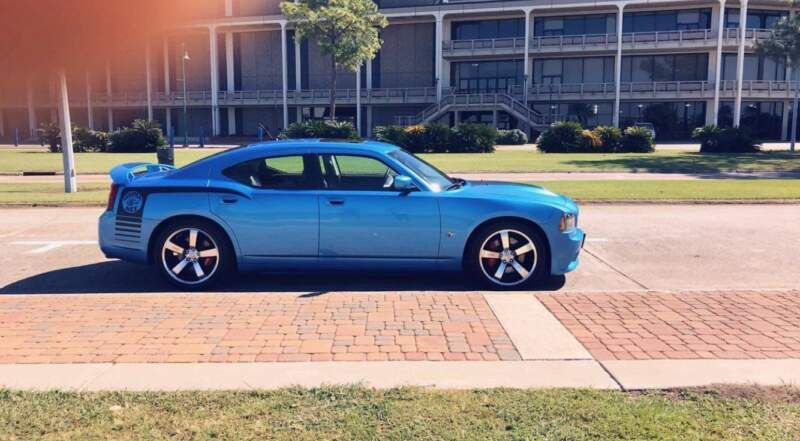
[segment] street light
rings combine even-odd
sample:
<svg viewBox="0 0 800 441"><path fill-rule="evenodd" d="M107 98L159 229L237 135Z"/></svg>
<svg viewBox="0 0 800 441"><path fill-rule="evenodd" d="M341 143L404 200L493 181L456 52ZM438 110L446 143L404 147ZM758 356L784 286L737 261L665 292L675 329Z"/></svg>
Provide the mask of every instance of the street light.
<svg viewBox="0 0 800 441"><path fill-rule="evenodd" d="M181 59L182 69L182 80L183 102L183 114L184 136L184 147L188 147L189 143L188 124L188 102L187 91L186 68L186 62L190 60L190 59L185 42L182 45L182 50L183 54Z"/></svg>

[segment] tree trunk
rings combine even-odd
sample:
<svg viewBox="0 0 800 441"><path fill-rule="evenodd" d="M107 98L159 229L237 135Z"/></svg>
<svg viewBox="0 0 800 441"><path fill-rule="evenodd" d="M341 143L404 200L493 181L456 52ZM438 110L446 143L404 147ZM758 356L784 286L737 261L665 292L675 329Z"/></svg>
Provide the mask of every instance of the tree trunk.
<svg viewBox="0 0 800 441"><path fill-rule="evenodd" d="M330 105L330 117L332 121L336 121L336 108L335 108L337 81L338 74L337 73L335 58L331 55L331 66L332 70L331 77Z"/></svg>

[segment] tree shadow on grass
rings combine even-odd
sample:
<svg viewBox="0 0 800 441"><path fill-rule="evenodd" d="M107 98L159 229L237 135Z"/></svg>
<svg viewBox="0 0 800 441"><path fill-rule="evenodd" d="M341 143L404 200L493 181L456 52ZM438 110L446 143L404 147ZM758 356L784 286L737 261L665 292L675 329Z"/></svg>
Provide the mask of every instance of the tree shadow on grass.
<svg viewBox="0 0 800 441"><path fill-rule="evenodd" d="M625 170L632 172L671 173L688 173L692 174L763 171L800 172L800 153L782 152L764 152L749 154L715 154L687 153L679 155L662 155L608 156L600 160L574 160L564 162L579 169L616 171Z"/></svg>
<svg viewBox="0 0 800 441"><path fill-rule="evenodd" d="M473 291L482 289L460 273L429 273L407 272L379 273L329 272L320 273L240 273L218 287L213 288L213 292L303 293L303 297L313 297L336 291L353 292L390 291L394 292L415 291L449 291L456 292ZM0 288L0 295L37 294L98 294L121 293L170 293L179 291L164 280L151 267L118 261L104 262L55 270L25 278ZM550 279L535 289L546 291L558 290L565 284L565 276L558 276Z"/></svg>

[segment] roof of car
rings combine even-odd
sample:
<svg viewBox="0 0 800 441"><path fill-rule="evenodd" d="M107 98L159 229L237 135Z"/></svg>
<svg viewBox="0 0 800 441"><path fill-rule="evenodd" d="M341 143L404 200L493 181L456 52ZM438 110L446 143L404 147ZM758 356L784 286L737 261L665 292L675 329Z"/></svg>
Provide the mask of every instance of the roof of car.
<svg viewBox="0 0 800 441"><path fill-rule="evenodd" d="M246 147L249 149L255 148L264 149L283 149L300 148L317 147L328 148L332 147L350 150L358 150L382 153L386 153L399 148L390 144L371 140L357 141L330 139L314 139L300 139L278 140L252 144Z"/></svg>

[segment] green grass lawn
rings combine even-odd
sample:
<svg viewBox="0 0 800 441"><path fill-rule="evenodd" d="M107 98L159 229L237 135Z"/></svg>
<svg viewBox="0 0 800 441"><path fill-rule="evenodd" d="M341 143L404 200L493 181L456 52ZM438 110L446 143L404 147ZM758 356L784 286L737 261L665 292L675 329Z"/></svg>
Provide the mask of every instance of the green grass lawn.
<svg viewBox="0 0 800 441"><path fill-rule="evenodd" d="M328 387L319 389L289 389L255 392L104 393L24 392L0 391L0 439L282 439L295 441L325 439L348 440L476 440L499 439L572 440L763 440L776 441L797 439L800 434L800 393L795 389L722 388L690 391L636 393L581 390L514 390L438 391L409 388L388 390L376 390L354 387Z"/></svg>
<svg viewBox="0 0 800 441"><path fill-rule="evenodd" d="M580 202L607 201L635 202L640 201L719 201L796 200L800 200L800 180L729 180L633 181L614 180L604 181L550 181L539 184L553 191L565 194ZM41 183L20 184L0 183L0 205L106 205L109 184L97 183L80 184L79 176L79 192L72 194L63 194L63 184Z"/></svg>
<svg viewBox="0 0 800 441"><path fill-rule="evenodd" d="M421 156L446 172L486 172L617 171L702 173L738 171L800 171L800 153L792 153L784 151L747 154L708 155L683 151L661 151L649 154L542 154L531 151L505 151L491 154L426 154ZM0 173L18 173L24 171L61 171L61 155L43 151L23 150L0 150ZM121 163L138 161L155 162L155 154L138 154L80 153L75 155L77 173L107 173L113 166ZM217 151L212 149L177 149L176 154L176 165L183 165Z"/></svg>

